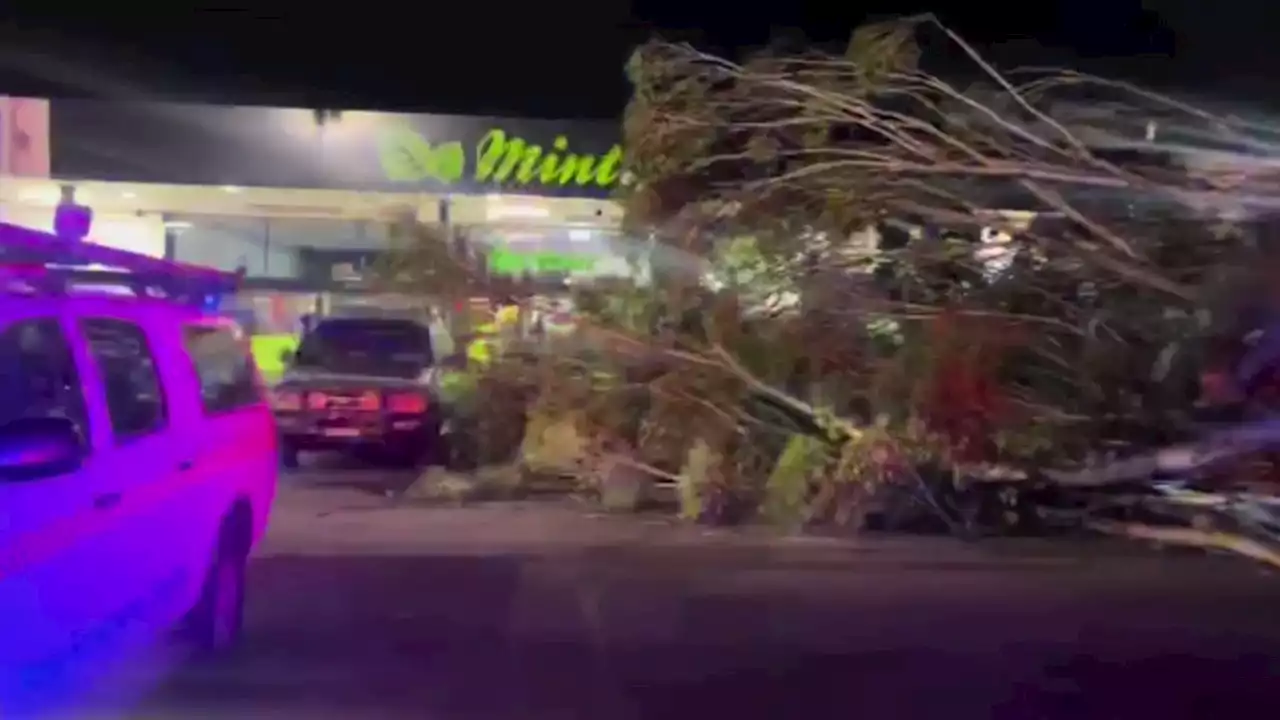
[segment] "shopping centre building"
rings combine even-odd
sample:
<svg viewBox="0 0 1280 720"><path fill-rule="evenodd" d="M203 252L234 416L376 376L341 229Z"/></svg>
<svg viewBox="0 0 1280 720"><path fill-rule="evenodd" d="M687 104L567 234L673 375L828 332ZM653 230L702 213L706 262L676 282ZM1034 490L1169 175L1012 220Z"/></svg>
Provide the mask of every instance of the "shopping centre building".
<svg viewBox="0 0 1280 720"><path fill-rule="evenodd" d="M357 111L319 113L304 109L0 97L0 221L51 230L54 209L69 187L77 202L95 210L92 240L142 253L230 270L245 267L259 333L295 332L298 317L324 303L359 297L361 273L387 245L391 221L407 216L442 224L489 248L490 269L497 274L608 276L632 271L617 230L620 210L609 199L620 178L622 156L616 123L386 113Z"/></svg>

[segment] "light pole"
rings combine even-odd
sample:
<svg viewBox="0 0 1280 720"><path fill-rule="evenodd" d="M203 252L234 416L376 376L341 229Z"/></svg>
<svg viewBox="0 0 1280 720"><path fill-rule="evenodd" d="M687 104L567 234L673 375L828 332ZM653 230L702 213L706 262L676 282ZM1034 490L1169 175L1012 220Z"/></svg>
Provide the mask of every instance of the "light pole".
<svg viewBox="0 0 1280 720"><path fill-rule="evenodd" d="M325 182L329 181L330 171L328 155L327 129L330 123L341 119L342 111L328 108L317 108L312 111L318 134L318 139L321 162L321 173Z"/></svg>

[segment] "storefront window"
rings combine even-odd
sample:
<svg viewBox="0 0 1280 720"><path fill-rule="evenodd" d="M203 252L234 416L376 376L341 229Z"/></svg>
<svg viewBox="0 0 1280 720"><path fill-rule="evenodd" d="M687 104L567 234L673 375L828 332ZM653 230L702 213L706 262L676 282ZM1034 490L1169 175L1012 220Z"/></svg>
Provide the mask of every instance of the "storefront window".
<svg viewBox="0 0 1280 720"><path fill-rule="evenodd" d="M294 256L286 250L272 248L267 240L269 223L266 219L228 216L193 215L171 217L167 223L173 238L174 260L230 271L243 266L249 275L256 277L291 277L295 271Z"/></svg>
<svg viewBox="0 0 1280 720"><path fill-rule="evenodd" d="M265 278L333 280L330 265L348 263L351 257L373 256L387 246L387 233L382 223L345 220L302 218L262 218L195 214L170 217L168 225L174 237L174 259L230 271L244 266L248 276Z"/></svg>
<svg viewBox="0 0 1280 720"><path fill-rule="evenodd" d="M388 224L376 221L297 218L264 218L195 214L167 217L176 260L232 271L244 267L249 278L275 278L301 283L311 290L329 289L359 280L390 245ZM490 271L499 276L569 277L573 278L628 277L647 266L647 244L622 237L619 233L598 227L505 224L465 227L466 236L486 249Z"/></svg>

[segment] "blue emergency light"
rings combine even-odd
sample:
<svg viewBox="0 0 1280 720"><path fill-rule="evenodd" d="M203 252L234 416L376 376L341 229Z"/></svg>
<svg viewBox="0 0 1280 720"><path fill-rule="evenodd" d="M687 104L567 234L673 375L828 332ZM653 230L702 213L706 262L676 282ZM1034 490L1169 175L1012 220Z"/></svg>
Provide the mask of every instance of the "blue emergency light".
<svg viewBox="0 0 1280 720"><path fill-rule="evenodd" d="M138 297L158 298L190 305L205 311L216 312L225 296L238 291L244 275L243 270L232 273L156 258L85 241L91 227L92 212L89 208L65 202L56 211L53 234L0 222L0 269L10 276L20 275L25 284L50 292L65 292L72 285L112 286L131 291Z"/></svg>

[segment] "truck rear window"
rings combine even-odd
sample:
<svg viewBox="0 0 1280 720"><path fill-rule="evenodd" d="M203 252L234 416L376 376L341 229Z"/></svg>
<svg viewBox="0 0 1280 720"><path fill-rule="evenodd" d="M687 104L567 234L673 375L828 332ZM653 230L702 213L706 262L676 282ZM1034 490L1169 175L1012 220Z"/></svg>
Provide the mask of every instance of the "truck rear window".
<svg viewBox="0 0 1280 720"><path fill-rule="evenodd" d="M424 325L410 320L354 318L321 320L302 340L297 355L297 365L337 372L353 372L412 376L434 363L434 357L429 331Z"/></svg>

